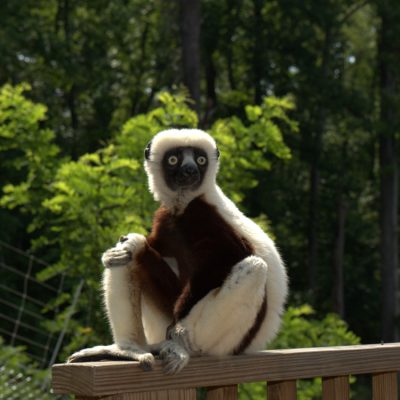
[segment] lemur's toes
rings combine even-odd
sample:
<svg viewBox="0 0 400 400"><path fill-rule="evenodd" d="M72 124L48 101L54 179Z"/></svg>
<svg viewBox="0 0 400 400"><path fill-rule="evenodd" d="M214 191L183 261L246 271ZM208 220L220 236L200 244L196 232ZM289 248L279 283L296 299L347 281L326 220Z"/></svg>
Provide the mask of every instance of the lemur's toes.
<svg viewBox="0 0 400 400"><path fill-rule="evenodd" d="M177 373L181 371L187 364L189 360L189 355L183 347L172 341L166 341L162 347L160 351L160 357L163 363L163 369L164 373L169 375Z"/></svg>
<svg viewBox="0 0 400 400"><path fill-rule="evenodd" d="M187 364L189 360L189 356L185 355L178 355L180 356L173 355L175 356L170 356L166 359L164 360L163 369L164 373L168 375L172 375L180 372Z"/></svg>
<svg viewBox="0 0 400 400"><path fill-rule="evenodd" d="M74 354L73 354L67 358L66 362L68 363L72 363L77 362L78 358L79 358L76 354L75 352Z"/></svg>
<svg viewBox="0 0 400 400"><path fill-rule="evenodd" d="M155 361L154 356L150 353L146 353L139 356L138 355L139 367L145 371L149 371L153 369L153 366Z"/></svg>
<svg viewBox="0 0 400 400"><path fill-rule="evenodd" d="M74 353L68 357L67 362L68 363L86 362L93 361L97 361L97 355L102 353L98 350L98 346L97 348L93 348L83 349Z"/></svg>

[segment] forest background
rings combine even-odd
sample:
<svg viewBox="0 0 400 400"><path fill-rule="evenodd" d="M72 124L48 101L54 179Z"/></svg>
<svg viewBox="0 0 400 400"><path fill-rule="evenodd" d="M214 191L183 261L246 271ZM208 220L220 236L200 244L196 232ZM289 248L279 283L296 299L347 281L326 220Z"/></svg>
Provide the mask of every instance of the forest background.
<svg viewBox="0 0 400 400"><path fill-rule="evenodd" d="M201 127L216 137L222 154L221 185L245 213L264 226L275 239L285 261L290 278L290 307L278 347L354 343L360 338L363 343L398 340L398 310L398 145L400 134L400 2L393 0L183 0L179 1L143 0L4 0L0 2L0 213L1 265L13 265L17 270L20 260L6 246L25 250L46 262L34 271L34 278L45 283L63 276L63 291L49 300L40 290L32 295L47 306L29 305L31 311L44 315L56 309L56 317L43 322L43 329L65 335L59 360L79 347L111 341L103 315L99 289L102 267L99 261L101 253L127 231L146 232L151 225L151 214L157 206L149 195L142 166L143 148L154 133L168 127ZM0 267L2 285L16 291L25 281ZM4 344L9 343L11 309L1 309ZM72 301L79 287L79 296L70 321ZM307 335L312 324L315 335Z"/></svg>

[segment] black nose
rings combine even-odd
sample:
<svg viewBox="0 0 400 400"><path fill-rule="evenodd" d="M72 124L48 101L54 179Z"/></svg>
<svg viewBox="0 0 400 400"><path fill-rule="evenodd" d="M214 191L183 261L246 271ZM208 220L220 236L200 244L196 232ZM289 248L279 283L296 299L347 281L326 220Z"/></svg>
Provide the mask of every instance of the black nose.
<svg viewBox="0 0 400 400"><path fill-rule="evenodd" d="M191 177L197 174L198 172L197 168L196 166L191 164L187 164L181 168L181 172L184 177Z"/></svg>

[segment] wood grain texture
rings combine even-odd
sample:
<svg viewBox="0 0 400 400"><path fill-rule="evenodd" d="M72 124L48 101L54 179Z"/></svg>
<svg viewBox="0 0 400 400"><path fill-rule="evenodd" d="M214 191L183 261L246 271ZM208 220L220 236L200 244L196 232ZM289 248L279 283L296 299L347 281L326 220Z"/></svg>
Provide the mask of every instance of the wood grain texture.
<svg viewBox="0 0 400 400"><path fill-rule="evenodd" d="M104 397L105 396L97 397L77 397L76 400L196 400L196 389L182 389L180 390L170 390L149 392L135 393L129 393L117 394Z"/></svg>
<svg viewBox="0 0 400 400"><path fill-rule="evenodd" d="M397 372L388 372L384 373L374 374L372 378L372 382L373 400L398 400L398 389Z"/></svg>
<svg viewBox="0 0 400 400"><path fill-rule="evenodd" d="M209 387L207 391L207 395L206 399L209 400L237 400L238 396L238 390L237 385L231 385L229 386L210 388Z"/></svg>
<svg viewBox="0 0 400 400"><path fill-rule="evenodd" d="M268 400L296 400L297 396L296 380L290 380L292 381L272 382L268 382L267 386Z"/></svg>
<svg viewBox="0 0 400 400"><path fill-rule="evenodd" d="M136 362L97 362L57 365L53 365L53 388L55 393L60 394L71 393L86 396L103 396L117 393L131 393L186 388L221 386L225 386L248 382L265 381L282 381L318 377L342 376L346 375L391 372L400 370L400 343L380 345L368 345L265 351L249 355L222 357L199 357L191 359L190 363L178 374L171 377L163 374L161 364L157 363L153 371L146 372L139 369Z"/></svg>
<svg viewBox="0 0 400 400"><path fill-rule="evenodd" d="M322 391L323 397L322 395L323 400L349 400L349 376L337 376L335 377L327 377L323 378L322 385Z"/></svg>

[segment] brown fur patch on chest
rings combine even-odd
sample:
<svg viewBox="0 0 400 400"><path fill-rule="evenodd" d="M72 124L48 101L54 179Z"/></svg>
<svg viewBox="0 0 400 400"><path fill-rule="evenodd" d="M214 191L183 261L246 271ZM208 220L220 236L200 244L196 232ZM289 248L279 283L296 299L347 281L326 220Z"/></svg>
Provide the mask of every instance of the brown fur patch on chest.
<svg viewBox="0 0 400 400"><path fill-rule="evenodd" d="M215 207L209 204L200 197L192 201L181 215L175 215L165 208L160 208L156 213L152 232L148 239L148 243L158 251L162 257L175 257L178 263L180 278L183 286L189 281L192 288L201 295L205 295L210 290L220 286L235 264L253 253L253 249L247 240L240 236L221 216Z"/></svg>

